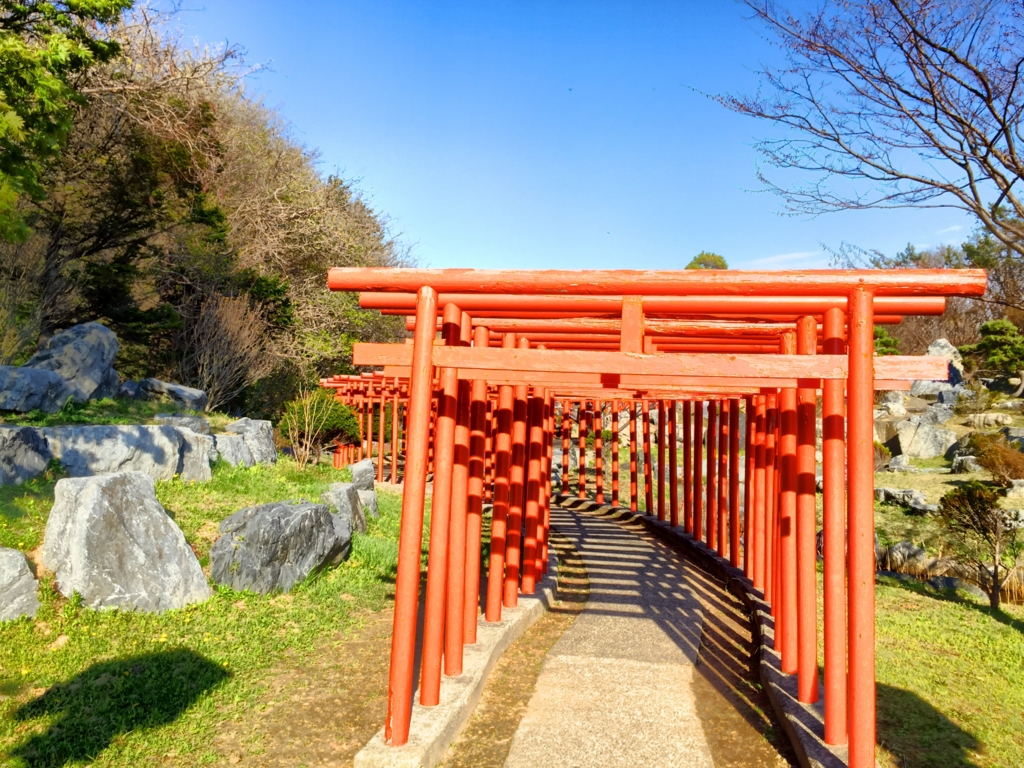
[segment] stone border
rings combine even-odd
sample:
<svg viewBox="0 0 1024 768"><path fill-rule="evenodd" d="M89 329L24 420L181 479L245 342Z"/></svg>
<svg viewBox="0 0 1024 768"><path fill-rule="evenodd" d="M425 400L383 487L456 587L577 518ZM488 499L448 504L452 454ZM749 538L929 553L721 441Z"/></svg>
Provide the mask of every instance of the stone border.
<svg viewBox="0 0 1024 768"><path fill-rule="evenodd" d="M702 569L720 578L731 593L741 600L751 617L758 660L759 678L775 712L776 717L791 744L801 768L845 768L848 764L848 746L831 746L824 743L824 688L819 684L819 702L809 706L798 701L796 676L781 673L781 658L774 648L774 620L762 594L742 572L703 543L694 540L692 536L652 516L609 505L598 505L590 499L583 500L567 495L555 495L551 502L570 509L584 509L618 515L624 519L640 523L662 541L692 560Z"/></svg>
<svg viewBox="0 0 1024 768"><path fill-rule="evenodd" d="M496 662L508 647L551 607L555 600L557 558L552 551L547 575L538 583L536 595L519 595L517 608L503 608L501 622L487 623L481 615L478 620L477 643L464 646L463 674L457 677L443 677L440 692L440 703L433 707L423 707L414 699L408 743L400 747L386 745L382 728L354 757L354 768L432 768L441 762L450 746L463 730L480 698L486 681Z"/></svg>

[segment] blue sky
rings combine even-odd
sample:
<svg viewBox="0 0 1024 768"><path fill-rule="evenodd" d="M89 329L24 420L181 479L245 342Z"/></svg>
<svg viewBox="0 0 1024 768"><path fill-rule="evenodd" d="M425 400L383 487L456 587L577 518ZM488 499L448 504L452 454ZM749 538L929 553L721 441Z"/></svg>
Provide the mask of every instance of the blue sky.
<svg viewBox="0 0 1024 768"><path fill-rule="evenodd" d="M268 67L248 81L248 90L278 110L301 142L321 152L323 170L354 179L372 206L389 217L392 231L410 250L420 266L496 268L680 268L702 249L723 254L732 267L758 269L827 268L824 248L847 242L892 254L912 242L920 248L964 240L973 226L970 217L952 210L842 212L813 218L785 216L781 199L759 187L754 144L770 127L726 111L703 93L749 93L757 89L756 67L776 55L762 31L735 0L583 2L568 0L447 2L390 0L281 3L209 0L185 6L176 21L186 39L243 45L249 61Z"/></svg>

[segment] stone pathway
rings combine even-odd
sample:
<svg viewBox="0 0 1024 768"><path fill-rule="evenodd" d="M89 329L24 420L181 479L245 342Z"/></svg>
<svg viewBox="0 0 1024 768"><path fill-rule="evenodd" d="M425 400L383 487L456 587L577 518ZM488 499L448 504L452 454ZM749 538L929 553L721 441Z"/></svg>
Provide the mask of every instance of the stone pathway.
<svg viewBox="0 0 1024 768"><path fill-rule="evenodd" d="M597 768L601 766L685 766L689 768L714 768L694 689L695 667L702 634L702 609L681 563L609 520L552 507L551 524L572 542L582 557L590 582L590 598L583 612L548 653L527 710L514 737L506 764L513 768L542 765L557 768Z"/></svg>

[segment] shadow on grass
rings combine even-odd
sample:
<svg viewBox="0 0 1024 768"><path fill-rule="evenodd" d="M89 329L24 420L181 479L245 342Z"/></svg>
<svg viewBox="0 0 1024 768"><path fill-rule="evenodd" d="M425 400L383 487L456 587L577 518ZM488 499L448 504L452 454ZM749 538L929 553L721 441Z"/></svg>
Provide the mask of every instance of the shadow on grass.
<svg viewBox="0 0 1024 768"><path fill-rule="evenodd" d="M887 735L880 743L898 760L897 764L903 768L978 768L970 757L969 752L978 750L979 742L976 737L951 721L938 710L912 692L878 683L877 692L879 731Z"/></svg>
<svg viewBox="0 0 1024 768"><path fill-rule="evenodd" d="M1024 620L1016 617L1002 610L994 610L987 605L978 603L959 594L954 590L948 590L936 589L922 582L901 580L883 577L882 582L888 586L894 586L921 595L945 602L955 603L982 614L997 622L1012 628L1024 635Z"/></svg>
<svg viewBox="0 0 1024 768"><path fill-rule="evenodd" d="M54 685L39 697L21 707L13 713L14 720L24 722L48 716L52 722L45 731L31 736L12 750L9 756L21 759L28 768L54 768L93 759L118 736L132 731L160 726L173 722L204 694L220 685L230 675L221 666L189 649L175 649L94 664L68 681Z"/></svg>

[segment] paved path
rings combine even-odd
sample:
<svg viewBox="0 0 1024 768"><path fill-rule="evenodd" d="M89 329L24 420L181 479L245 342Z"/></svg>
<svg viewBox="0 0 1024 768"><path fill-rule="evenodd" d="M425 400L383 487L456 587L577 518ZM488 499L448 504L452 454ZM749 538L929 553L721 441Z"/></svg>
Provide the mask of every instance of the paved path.
<svg viewBox="0 0 1024 768"><path fill-rule="evenodd" d="M506 767L598 768L602 766L684 766L688 768L714 768L693 689L696 659L702 631L702 612L681 563L656 551L650 544L609 520L552 507L551 524L573 542L583 559L590 583L590 598L583 612L547 654L532 697L512 743Z"/></svg>

